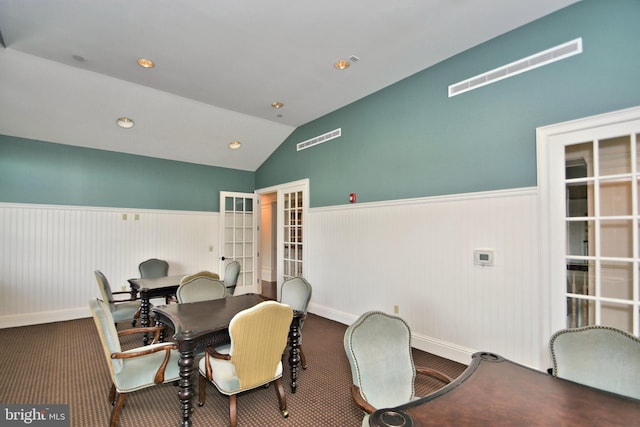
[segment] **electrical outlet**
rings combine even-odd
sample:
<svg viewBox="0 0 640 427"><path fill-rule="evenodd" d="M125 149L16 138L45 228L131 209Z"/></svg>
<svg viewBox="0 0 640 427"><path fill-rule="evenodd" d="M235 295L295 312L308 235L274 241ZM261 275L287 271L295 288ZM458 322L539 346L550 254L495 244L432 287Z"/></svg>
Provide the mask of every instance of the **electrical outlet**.
<svg viewBox="0 0 640 427"><path fill-rule="evenodd" d="M398 305L394 305L394 312L395 314L399 314L399 307Z"/></svg>

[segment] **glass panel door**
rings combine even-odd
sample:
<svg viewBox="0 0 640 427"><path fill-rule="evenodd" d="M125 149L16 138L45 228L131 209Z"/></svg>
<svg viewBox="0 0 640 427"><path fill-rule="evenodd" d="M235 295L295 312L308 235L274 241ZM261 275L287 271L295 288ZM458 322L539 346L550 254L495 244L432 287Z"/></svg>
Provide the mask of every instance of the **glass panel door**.
<svg viewBox="0 0 640 427"><path fill-rule="evenodd" d="M256 292L257 286L255 274L256 238L256 232L255 195L250 193L220 192L220 232L221 240L220 251L221 261L219 274L223 279L225 266L230 262L235 260L240 263L241 268L236 287L235 294Z"/></svg>
<svg viewBox="0 0 640 427"><path fill-rule="evenodd" d="M295 191L283 193L283 258L283 280L303 275L303 235L304 219L303 210L304 204L302 191Z"/></svg>
<svg viewBox="0 0 640 427"><path fill-rule="evenodd" d="M566 327L571 328L593 325L607 325L637 334L640 327L638 285L639 281L638 216L638 189L639 169L638 144L640 139L637 133L632 133L564 144L565 172L564 182L565 194L565 222L566 251L565 255L566 277Z"/></svg>

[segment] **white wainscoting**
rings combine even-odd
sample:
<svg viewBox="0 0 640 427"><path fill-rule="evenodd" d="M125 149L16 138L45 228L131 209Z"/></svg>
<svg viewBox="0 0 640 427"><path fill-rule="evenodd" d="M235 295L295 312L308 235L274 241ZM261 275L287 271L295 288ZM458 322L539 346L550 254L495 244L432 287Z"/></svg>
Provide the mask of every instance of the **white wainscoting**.
<svg viewBox="0 0 640 427"><path fill-rule="evenodd" d="M527 365L541 369L547 368L547 334L542 332L542 318L549 315L538 280L539 243L537 221L537 188L521 189L311 209L307 224L309 252L308 278L314 287L310 311L348 325L365 311L376 310L393 313L394 305L399 306L399 313L412 327L414 347L468 364L474 351L490 351ZM474 265L474 249L489 248L495 250L495 266Z"/></svg>
<svg viewBox="0 0 640 427"><path fill-rule="evenodd" d="M139 276L138 265L143 260L154 257L167 260L170 265L169 274L183 274L206 269L218 271L218 213L207 212L166 211L13 204L0 204L0 328L42 323L90 316L87 301L100 295L93 271L100 269L109 280L113 290L128 289L127 279Z"/></svg>
<svg viewBox="0 0 640 427"><path fill-rule="evenodd" d="M540 369L548 368L548 331L543 331L543 320L549 317L543 284L539 283L538 267L539 255L537 188L510 190L309 209L306 242L309 258L305 275L314 287L310 312L350 325L364 311L379 310L392 313L395 304L412 329L415 347L467 364L474 351L491 351L518 362ZM85 208L56 206L0 204L0 328L89 316L87 299L99 296L93 271L98 268L106 274L115 290L127 285L126 279L138 275L137 264L150 256L169 260L171 274L187 273L203 269L218 270L218 213ZM474 266L473 251L479 247L495 250L495 265L490 267Z"/></svg>

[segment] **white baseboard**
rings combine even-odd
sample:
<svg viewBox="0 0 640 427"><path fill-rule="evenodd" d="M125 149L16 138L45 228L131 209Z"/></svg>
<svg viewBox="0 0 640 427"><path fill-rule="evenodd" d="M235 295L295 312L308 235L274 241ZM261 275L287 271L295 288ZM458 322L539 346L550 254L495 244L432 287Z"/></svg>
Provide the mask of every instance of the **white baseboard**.
<svg viewBox="0 0 640 427"><path fill-rule="evenodd" d="M80 318L92 317L88 307L42 312L5 316L0 317L0 329L8 328L55 322L72 320Z"/></svg>
<svg viewBox="0 0 640 427"><path fill-rule="evenodd" d="M471 361L471 357L476 351L447 342L412 333L412 346L418 349L462 364L469 365Z"/></svg>
<svg viewBox="0 0 640 427"><path fill-rule="evenodd" d="M412 346L418 349L462 364L469 365L471 360L471 355L476 352L470 349L458 346L454 344L419 335L412 333ZM309 312L317 315L346 325L350 325L357 320L359 316L341 311L336 310L323 306L311 303L308 310Z"/></svg>

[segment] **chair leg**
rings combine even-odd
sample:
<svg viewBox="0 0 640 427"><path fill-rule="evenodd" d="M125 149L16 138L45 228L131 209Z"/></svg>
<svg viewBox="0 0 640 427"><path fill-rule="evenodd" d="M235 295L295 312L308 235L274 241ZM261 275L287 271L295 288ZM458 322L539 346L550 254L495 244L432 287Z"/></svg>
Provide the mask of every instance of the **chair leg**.
<svg viewBox="0 0 640 427"><path fill-rule="evenodd" d="M113 407L114 404L115 406L116 394L116 389L115 384L112 384L109 394L109 401Z"/></svg>
<svg viewBox="0 0 640 427"><path fill-rule="evenodd" d="M281 377L274 381L274 385L278 399L279 403L279 407L282 414L285 419L289 416L289 412L287 409L286 398L283 385L282 384Z"/></svg>
<svg viewBox="0 0 640 427"><path fill-rule="evenodd" d="M198 406L202 407L205 403L206 395L206 383L207 381L205 377L200 374L199 377L199 397Z"/></svg>
<svg viewBox="0 0 640 427"><path fill-rule="evenodd" d="M301 361L301 366L303 370L306 370L307 368L306 358L304 352L301 345L300 345L299 350Z"/></svg>
<svg viewBox="0 0 640 427"><path fill-rule="evenodd" d="M229 406L230 427L237 427L237 395L234 394L229 396L230 399L229 404Z"/></svg>
<svg viewBox="0 0 640 427"><path fill-rule="evenodd" d="M126 397L126 393L119 393L117 401L112 411L111 416L110 427L118 427L120 413L124 404Z"/></svg>

